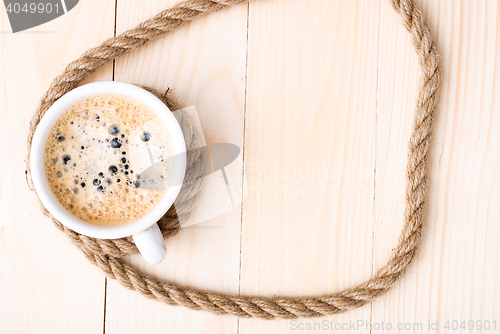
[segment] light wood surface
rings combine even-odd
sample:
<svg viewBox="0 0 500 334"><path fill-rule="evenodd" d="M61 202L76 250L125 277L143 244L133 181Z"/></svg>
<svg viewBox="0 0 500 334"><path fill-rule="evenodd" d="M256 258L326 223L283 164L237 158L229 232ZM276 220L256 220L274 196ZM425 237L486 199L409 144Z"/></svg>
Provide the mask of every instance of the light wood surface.
<svg viewBox="0 0 500 334"><path fill-rule="evenodd" d="M247 195L242 205L208 222L185 229L167 241L168 258L158 266L146 265L138 254L127 260L148 273L184 285L233 294L286 295L317 295L337 291L365 281L386 262L398 240L403 221L406 156L419 80L419 66L408 34L387 0L266 0L247 3L193 22L98 71L89 81L112 79L164 89L171 86L182 107L195 105L207 142L231 142L243 148ZM417 0L432 30L442 60L443 84L430 155L430 169L425 231L416 261L389 293L364 307L342 314L316 319L266 321L222 316L164 305L126 289L103 276L43 215L25 180L26 135L30 119L42 94L64 65L108 37L132 27L179 1L106 1L82 0L73 10L55 20L25 32L11 34L5 9L0 12L0 333L322 333L333 332L372 333L468 333L468 327L453 329L454 323L474 321L474 333L500 333L500 134L500 4L495 0ZM437 322L439 331L428 329ZM483 329L487 320L491 329Z"/></svg>

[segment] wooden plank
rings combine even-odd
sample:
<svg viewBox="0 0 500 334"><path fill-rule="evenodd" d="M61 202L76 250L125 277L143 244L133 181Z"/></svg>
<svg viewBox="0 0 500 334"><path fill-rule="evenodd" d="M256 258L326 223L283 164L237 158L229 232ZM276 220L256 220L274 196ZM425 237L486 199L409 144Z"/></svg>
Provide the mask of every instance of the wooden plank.
<svg viewBox="0 0 500 334"><path fill-rule="evenodd" d="M427 201L427 221L420 251L415 262L406 275L386 296L373 303L373 321L406 325L405 333L427 332L430 323L439 325L439 332L444 332L448 320L451 332L491 332L495 329L484 330L485 321L495 322L499 331L500 311L498 301L500 297L499 278L500 255L498 251L500 179L498 164L500 156L500 138L497 133L500 126L500 68L497 63L500 56L500 6L497 1L440 1L418 0L438 44L438 50L442 57L443 82L441 99L436 119L430 156L429 195ZM418 61L411 45L411 39L387 1L382 1L381 10L379 80L377 123L376 216L374 262L375 269L384 264L397 241L403 219L404 201L404 185L408 139L410 135L419 77ZM482 321L482 331L477 327L469 328L469 320ZM465 321L467 330L451 327L454 320L460 325ZM422 324L422 330L412 324Z"/></svg>
<svg viewBox="0 0 500 334"><path fill-rule="evenodd" d="M0 168L0 234L0 333L102 333L104 309L104 277L42 213L34 193L29 190L25 178L26 139L29 122L41 97L54 77L59 74L64 65L75 59L87 49L97 44L113 33L114 2L82 1L73 10L55 20L24 32L12 34L5 11L0 8L0 122L2 126L0 133L0 155L3 159ZM95 74L94 79L110 79L112 75L111 65Z"/></svg>
<svg viewBox="0 0 500 334"><path fill-rule="evenodd" d="M150 86L160 90L172 88L182 108L195 104L207 142L224 142L243 146L243 125L247 23L247 5L241 5L203 18L179 29L173 33L138 50L134 51L127 57L117 60L115 68L115 80ZM128 259L137 267L157 277L166 279L182 284L229 293L238 293L241 211L239 207L202 225L184 229L175 237L167 241L168 254L166 260L157 266L147 266L139 255ZM205 312L199 312L179 307L171 307L129 291L112 280L108 280L107 293L106 333L163 333L168 332L181 333L235 333L237 329L237 318L216 316ZM151 3L146 6L143 1L118 1L117 14L117 34L179 2L168 0Z"/></svg>
<svg viewBox="0 0 500 334"><path fill-rule="evenodd" d="M251 2L249 23L248 72L245 148L245 162L249 193L243 209L241 294L302 296L332 293L361 283L372 274L372 238L374 201L375 115L376 103L378 2L326 1L275 0ZM282 320L267 322L251 319L240 319L239 333L291 333L301 329L314 333L325 332L324 321L334 330L330 322L341 323L358 320L369 321L372 307L368 306L342 314L316 319Z"/></svg>

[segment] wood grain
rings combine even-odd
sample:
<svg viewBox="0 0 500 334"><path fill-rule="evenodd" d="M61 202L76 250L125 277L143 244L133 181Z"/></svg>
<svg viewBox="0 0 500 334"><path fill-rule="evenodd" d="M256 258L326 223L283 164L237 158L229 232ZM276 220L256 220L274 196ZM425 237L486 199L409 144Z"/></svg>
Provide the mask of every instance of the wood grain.
<svg viewBox="0 0 500 334"><path fill-rule="evenodd" d="M243 120L245 89L247 18L247 4L216 13L178 29L173 33L140 49L117 61L115 68L115 80L150 86L159 90L164 90L171 86L181 107L195 106L208 143L220 142L231 143L243 148ZM134 265L158 277L182 284L231 293L238 293L240 256L240 240L241 208L237 207L221 216L204 223L183 229L179 234L167 242L167 259L158 266L145 265L141 256L134 256L130 260ZM106 311L106 333L163 333L172 331L186 333L236 333L238 318L222 317L178 307L173 308L145 298L139 294L131 293L115 282L108 280ZM117 34L135 25L179 1L166 0L145 6L143 1L119 1L117 8ZM240 182L242 173L240 168Z"/></svg>
<svg viewBox="0 0 500 334"><path fill-rule="evenodd" d="M375 301L373 307L373 321L408 325L404 333L428 332L429 324L438 322L440 331L444 333L447 322L453 332L469 332L469 320L496 322L496 331L500 330L500 291L498 286L500 259L498 241L500 237L498 223L500 217L499 202L500 176L499 172L500 144L500 70L497 63L500 58L500 6L497 1L420 1L420 5L434 34L442 59L443 85L439 111L436 118L431 153L427 218L421 249L416 262L406 275L387 296ZM405 34L393 11L386 2L382 0L380 22L379 85L377 119L377 146L375 268L386 262L386 255L396 244L404 206L402 181L405 177L406 154L418 84L418 65L409 36ZM452 321L457 321L459 327L465 321L467 328L452 328ZM493 327L488 331L474 328L474 332L493 333ZM421 324L423 331L419 331L413 324Z"/></svg>
<svg viewBox="0 0 500 334"><path fill-rule="evenodd" d="M243 294L284 295L294 296L323 294L351 287L369 278L372 271L372 249L374 201L375 116L377 84L377 43L378 5L375 1L365 6L350 0L318 3L312 7L310 1L289 0L251 2L249 18L248 76L245 142L245 163L250 191L243 207L241 290ZM306 324L306 320L265 322L258 320L240 320L240 332L273 333L294 332L297 323ZM347 321L353 318L369 321L372 306L368 305L346 314L316 319L313 322L332 321Z"/></svg>
<svg viewBox="0 0 500 334"><path fill-rule="evenodd" d="M388 0L317 0L261 0L232 8L193 22L123 58L99 71L91 80L117 80L164 89L171 86L182 107L196 106L207 142L228 142L243 147L248 196L242 206L206 223L185 229L167 242L168 257L160 266L149 266L137 255L127 260L147 273L185 285L229 293L302 296L335 292L366 280L387 261L398 241L403 221L406 158L419 80L418 62L409 36ZM417 0L438 44L443 74L442 95L433 133L425 230L420 251L413 266L389 293L365 307L338 315L316 319L266 321L214 315L160 304L104 278L40 212L35 196L26 186L24 173L25 141L29 120L42 94L64 65L108 37L132 27L179 1L169 0L150 2L117 0L104 2L85 0L65 16L24 33L10 34L6 13L0 8L0 157L0 333L315 333L338 332L361 333L467 333L469 329L445 330L446 322L490 321L490 330L474 328L473 333L500 332L500 251L499 247L500 191L500 6L496 0ZM439 331L428 329L437 322Z"/></svg>
<svg viewBox="0 0 500 334"><path fill-rule="evenodd" d="M12 34L5 10L0 8L0 92L1 96L0 129L0 248L0 333L99 333L103 331L104 291L104 278L54 225L51 220L43 215L35 195L28 189L25 176L26 139L29 122L41 97L54 77L61 71L63 65L76 58L87 49L97 44L113 32L114 6L112 2L91 3L84 1L75 9L55 20L25 32ZM113 67L107 66L94 75L93 80L111 80ZM88 25L88 17L93 17L94 24Z"/></svg>

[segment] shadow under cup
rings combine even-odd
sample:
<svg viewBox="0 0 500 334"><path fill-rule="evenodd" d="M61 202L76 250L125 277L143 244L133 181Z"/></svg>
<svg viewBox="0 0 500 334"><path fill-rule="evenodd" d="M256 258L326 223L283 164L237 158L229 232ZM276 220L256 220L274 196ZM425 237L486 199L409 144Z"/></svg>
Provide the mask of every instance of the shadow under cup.
<svg viewBox="0 0 500 334"><path fill-rule="evenodd" d="M59 222L76 232L92 237L104 239L115 239L132 235L139 250L146 260L151 263L161 262L165 256L165 243L156 222L164 215L173 204L183 184L186 166L186 147L181 129L175 117L166 105L154 95L140 87L126 83L111 81L103 81L81 86L69 92L56 101L47 111L38 125L34 134L30 154L30 165L33 184L40 200L46 208ZM66 111L79 102L94 96L104 94L110 94L126 96L150 108L162 121L170 135L170 144L172 151L171 164L173 168L170 172L170 184L160 202L148 213L141 218L123 225L111 226L103 226L90 223L77 217L66 210L53 193L45 174L44 154L46 142L55 124Z"/></svg>

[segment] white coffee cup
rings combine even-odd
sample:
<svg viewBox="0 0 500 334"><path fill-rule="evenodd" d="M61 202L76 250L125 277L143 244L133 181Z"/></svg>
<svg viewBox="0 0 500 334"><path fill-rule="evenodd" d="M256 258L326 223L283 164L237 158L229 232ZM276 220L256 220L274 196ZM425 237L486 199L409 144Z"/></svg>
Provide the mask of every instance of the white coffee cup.
<svg viewBox="0 0 500 334"><path fill-rule="evenodd" d="M132 235L135 244L146 261L152 264L156 264L162 261L166 255L166 245L160 230L156 222L164 215L173 204L182 186L186 167L186 148L182 131L176 119L166 105L154 95L140 87L122 82L108 81L102 81L81 86L69 92L56 101L47 111L37 127L33 138L30 155L30 167L34 187L41 201L54 218L67 227L74 231L87 236L104 239L115 239ZM75 104L82 100L100 94L116 94L130 97L151 108L164 123L171 136L175 165L170 182L173 186L169 187L158 205L154 207L149 214L133 222L119 226L102 226L93 224L76 217L66 210L53 194L45 175L44 166L44 154L46 141L53 127L62 114Z"/></svg>

